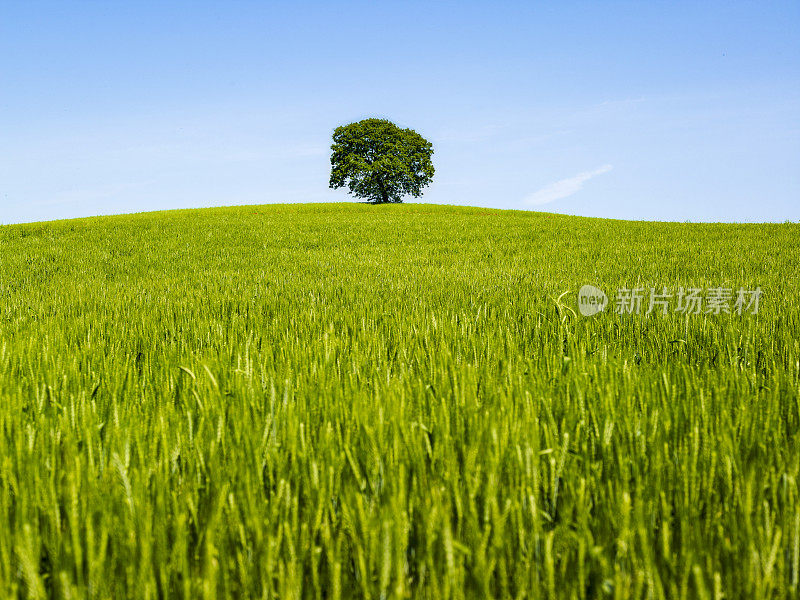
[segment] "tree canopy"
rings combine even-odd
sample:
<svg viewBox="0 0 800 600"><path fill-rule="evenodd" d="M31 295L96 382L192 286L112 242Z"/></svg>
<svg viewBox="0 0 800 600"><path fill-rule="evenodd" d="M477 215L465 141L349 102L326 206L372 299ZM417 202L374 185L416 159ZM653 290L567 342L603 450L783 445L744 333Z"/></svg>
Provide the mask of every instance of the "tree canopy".
<svg viewBox="0 0 800 600"><path fill-rule="evenodd" d="M433 180L434 168L431 160L433 145L412 129L402 129L386 119L369 118L361 121L338 127L334 130L332 146L330 188L347 187L352 195L377 203L401 202L404 195L419 197L423 188Z"/></svg>

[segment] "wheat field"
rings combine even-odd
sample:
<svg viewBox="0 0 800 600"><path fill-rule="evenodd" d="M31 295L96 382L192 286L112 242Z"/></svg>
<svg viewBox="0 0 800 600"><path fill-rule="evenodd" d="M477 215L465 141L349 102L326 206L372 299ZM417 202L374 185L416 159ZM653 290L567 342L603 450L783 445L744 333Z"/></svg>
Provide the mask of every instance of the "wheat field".
<svg viewBox="0 0 800 600"><path fill-rule="evenodd" d="M539 213L427 205L305 204L172 211L0 227L0 596L11 598L654 598L800 598L800 225L651 223L591 219ZM600 314L587 319L577 312L577 290L586 283L604 288L725 287L763 290L758 314Z"/></svg>

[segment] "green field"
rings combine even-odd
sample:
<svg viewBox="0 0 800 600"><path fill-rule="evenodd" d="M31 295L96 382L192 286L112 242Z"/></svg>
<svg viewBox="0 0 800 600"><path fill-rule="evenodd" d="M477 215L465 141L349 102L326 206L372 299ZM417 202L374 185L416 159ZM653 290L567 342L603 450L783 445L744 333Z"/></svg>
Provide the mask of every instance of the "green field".
<svg viewBox="0 0 800 600"><path fill-rule="evenodd" d="M524 212L426 205L325 204L256 206L165 212L0 227L0 597L45 598L700 598L798 598L800 584L800 224L695 224L628 222ZM585 283L600 286L611 296L620 287L762 288L759 314L577 315L577 290Z"/></svg>

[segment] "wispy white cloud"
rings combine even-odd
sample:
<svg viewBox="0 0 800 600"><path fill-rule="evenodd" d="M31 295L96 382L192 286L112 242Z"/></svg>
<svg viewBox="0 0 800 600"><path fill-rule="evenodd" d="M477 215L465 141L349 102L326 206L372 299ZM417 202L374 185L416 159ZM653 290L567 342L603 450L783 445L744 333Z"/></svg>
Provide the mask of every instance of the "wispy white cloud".
<svg viewBox="0 0 800 600"><path fill-rule="evenodd" d="M524 198L524 202L529 205L543 205L569 196L577 192L582 189L585 182L597 176L608 172L612 170L613 166L609 164L600 167L594 170L580 173L572 177L564 179L548 185L529 195Z"/></svg>

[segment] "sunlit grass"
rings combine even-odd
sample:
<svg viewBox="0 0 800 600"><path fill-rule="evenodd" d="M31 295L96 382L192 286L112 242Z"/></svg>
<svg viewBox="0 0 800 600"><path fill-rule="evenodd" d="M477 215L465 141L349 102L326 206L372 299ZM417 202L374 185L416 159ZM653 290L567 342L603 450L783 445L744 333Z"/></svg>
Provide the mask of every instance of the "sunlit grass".
<svg viewBox="0 0 800 600"><path fill-rule="evenodd" d="M169 212L0 227L0 597L475 598L787 598L800 593L800 226L635 223L494 210L421 205L373 206L351 204L266 206ZM575 292L586 282L612 293L620 287L762 287L759 315L575 315Z"/></svg>

